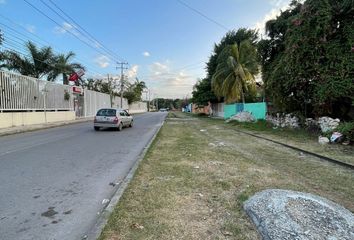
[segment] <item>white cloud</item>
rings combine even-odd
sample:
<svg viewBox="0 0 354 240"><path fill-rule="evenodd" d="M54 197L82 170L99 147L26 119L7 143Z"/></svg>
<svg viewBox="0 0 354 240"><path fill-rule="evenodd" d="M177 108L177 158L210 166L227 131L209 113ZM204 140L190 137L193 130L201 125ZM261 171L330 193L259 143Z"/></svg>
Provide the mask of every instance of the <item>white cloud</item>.
<svg viewBox="0 0 354 240"><path fill-rule="evenodd" d="M0 0L0 4L5 4L6 2L6 0Z"/></svg>
<svg viewBox="0 0 354 240"><path fill-rule="evenodd" d="M193 76L187 72L183 71L173 71L170 66L170 61L163 62L165 63L157 62L151 64L149 68L150 76L145 78L144 81L146 81L148 86L152 91L156 95L153 97L174 98L182 98L191 93L193 86L197 79Z"/></svg>
<svg viewBox="0 0 354 240"><path fill-rule="evenodd" d="M149 57L150 55L150 53L146 51L142 53L144 55L142 56Z"/></svg>
<svg viewBox="0 0 354 240"><path fill-rule="evenodd" d="M69 31L73 29L74 27L74 26L66 22L63 22L62 26L56 26L54 29L54 33L59 34L64 34Z"/></svg>
<svg viewBox="0 0 354 240"><path fill-rule="evenodd" d="M103 55L98 56L95 60L95 63L98 64L99 67L103 68L107 68L110 64L110 60L107 56Z"/></svg>
<svg viewBox="0 0 354 240"><path fill-rule="evenodd" d="M36 29L37 28L33 25L26 25L25 27L27 31L31 33L35 33Z"/></svg>
<svg viewBox="0 0 354 240"><path fill-rule="evenodd" d="M273 7L263 18L263 19L255 23L254 28L258 29L260 34L265 34L265 26L266 22L272 19L275 19L281 12L287 9L291 1L292 0L269 0L269 4Z"/></svg>
<svg viewBox="0 0 354 240"><path fill-rule="evenodd" d="M129 69L128 70L125 75L129 78L127 79L131 79L137 77L138 70L139 66L138 65L134 65Z"/></svg>
<svg viewBox="0 0 354 240"><path fill-rule="evenodd" d="M165 73L169 71L169 67L165 64L158 62L153 63L150 67L150 71L152 74L157 76L158 75L162 75L160 74Z"/></svg>

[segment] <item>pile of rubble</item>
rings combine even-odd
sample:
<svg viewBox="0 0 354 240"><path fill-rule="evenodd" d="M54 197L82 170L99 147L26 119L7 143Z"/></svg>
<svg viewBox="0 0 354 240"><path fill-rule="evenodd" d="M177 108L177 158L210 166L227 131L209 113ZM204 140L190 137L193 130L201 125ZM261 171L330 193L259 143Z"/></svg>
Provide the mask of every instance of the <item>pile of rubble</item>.
<svg viewBox="0 0 354 240"><path fill-rule="evenodd" d="M255 120L255 119L251 113L246 111L241 111L243 112L240 112L228 119L226 122L229 122L235 120L239 122L254 122Z"/></svg>
<svg viewBox="0 0 354 240"><path fill-rule="evenodd" d="M275 116L267 115L266 118L267 121L272 123L274 126L279 127L298 128L300 127L299 122L299 118L290 114L283 114L277 113L277 115Z"/></svg>
<svg viewBox="0 0 354 240"><path fill-rule="evenodd" d="M333 119L329 117L320 117L317 122L323 133L327 132L332 131L337 128L340 122L341 121L337 118L338 119Z"/></svg>
<svg viewBox="0 0 354 240"><path fill-rule="evenodd" d="M267 121L272 123L274 126L278 127L299 128L300 126L299 118L298 117L291 114L283 114L277 113L276 116L267 115L266 118ZM305 121L305 125L308 126L318 126L321 130L323 133L335 130L338 126L341 120L337 119L333 119L329 117L322 117L317 120L311 118L307 118Z"/></svg>

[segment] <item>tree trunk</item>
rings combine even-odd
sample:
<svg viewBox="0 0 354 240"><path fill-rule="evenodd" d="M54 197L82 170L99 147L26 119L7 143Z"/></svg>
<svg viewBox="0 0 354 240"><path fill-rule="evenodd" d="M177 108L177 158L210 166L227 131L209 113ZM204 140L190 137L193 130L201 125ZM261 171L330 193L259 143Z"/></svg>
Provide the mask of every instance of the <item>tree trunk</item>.
<svg viewBox="0 0 354 240"><path fill-rule="evenodd" d="M68 79L67 75L63 73L63 83L64 85L68 85Z"/></svg>
<svg viewBox="0 0 354 240"><path fill-rule="evenodd" d="M241 91L242 99L243 104L245 104L245 100L244 91L243 90Z"/></svg>

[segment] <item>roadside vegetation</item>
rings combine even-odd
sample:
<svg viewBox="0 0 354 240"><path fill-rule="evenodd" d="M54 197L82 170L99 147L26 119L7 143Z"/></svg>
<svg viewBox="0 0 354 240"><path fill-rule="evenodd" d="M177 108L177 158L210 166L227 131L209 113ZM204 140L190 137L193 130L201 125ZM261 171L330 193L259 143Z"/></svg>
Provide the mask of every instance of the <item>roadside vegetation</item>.
<svg viewBox="0 0 354 240"><path fill-rule="evenodd" d="M71 62L75 55L72 51L66 54L55 54L51 47L44 47L40 48L30 41L25 44L27 55L22 54L14 50L6 50L0 53L0 68L3 68L17 72L23 75L41 79L45 79L49 81L55 81L59 75L61 75L63 84L68 84L68 79L70 74L76 71L85 70L85 67L79 63L75 62Z"/></svg>
<svg viewBox="0 0 354 240"><path fill-rule="evenodd" d="M126 239L260 239L255 227L243 211L242 204L255 193L264 189L275 188L295 190L316 194L340 204L354 212L354 190L352 186L354 179L353 172L337 166L263 140L257 139L231 130L241 128L227 124L223 121L207 118L192 117L189 115L175 112L169 114L165 124L136 172L135 176L110 217L108 223L99 239L103 240ZM270 138L274 137L267 129L263 131L263 135Z"/></svg>
<svg viewBox="0 0 354 240"><path fill-rule="evenodd" d="M268 138L276 141L308 151L340 161L354 165L354 146L347 146L339 144L330 144L322 145L318 144L318 134L315 132L311 132L305 129L278 128L274 127L269 123L265 121L261 120L254 123L242 123L234 121L228 124L230 128L234 129L248 132L259 136Z"/></svg>
<svg viewBox="0 0 354 240"><path fill-rule="evenodd" d="M211 103L223 102L228 103L249 103L263 101L268 103L268 114L272 116L278 114L291 114L299 119L300 125L305 126L307 118L317 119L324 116L334 118L339 118L342 124L332 131L320 134L329 138L334 131L342 132L347 142L354 143L354 83L354 22L352 18L354 11L354 2L350 0L337 1L333 0L307 0L303 1L293 0L288 8L275 18L268 21L265 25L266 35L251 29L242 28L226 32L220 42L216 43L206 64L206 77L198 81L194 86L192 102L201 108ZM257 72L261 73L261 81L258 77ZM305 131L301 131L303 136L307 135Z"/></svg>

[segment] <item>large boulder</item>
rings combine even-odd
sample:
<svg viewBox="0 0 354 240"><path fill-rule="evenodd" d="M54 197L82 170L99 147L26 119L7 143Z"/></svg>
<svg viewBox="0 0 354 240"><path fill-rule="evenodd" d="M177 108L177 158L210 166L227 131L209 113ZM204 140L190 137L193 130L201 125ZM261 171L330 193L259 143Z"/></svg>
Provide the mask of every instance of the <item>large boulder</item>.
<svg viewBox="0 0 354 240"><path fill-rule="evenodd" d="M256 194L244 203L244 208L247 213L254 223L264 240L272 240L293 239L302 240L309 239L354 240L354 215L349 211L343 207L333 202L321 197L311 194L286 190L271 189L265 190Z"/></svg>

